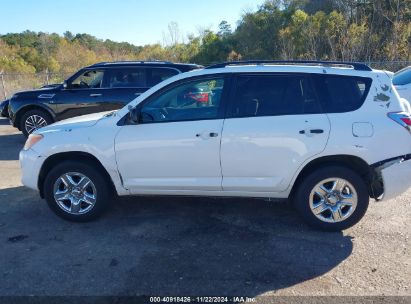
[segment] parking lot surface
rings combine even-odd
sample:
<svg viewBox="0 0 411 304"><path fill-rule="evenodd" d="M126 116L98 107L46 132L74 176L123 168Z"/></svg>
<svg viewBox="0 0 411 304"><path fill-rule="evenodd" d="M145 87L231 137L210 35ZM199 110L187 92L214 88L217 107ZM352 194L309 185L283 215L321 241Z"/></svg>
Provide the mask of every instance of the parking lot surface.
<svg viewBox="0 0 411 304"><path fill-rule="evenodd" d="M372 202L364 219L356 226L341 233L323 233L307 227L286 203L252 199L157 197L124 198L112 202L112 208L98 221L80 224L64 221L53 214L35 192L21 186L18 153L24 144L24 137L7 123L7 119L0 119L0 295L197 295L210 296L237 295L253 297L263 295L411 295L411 191L394 200L380 203Z"/></svg>

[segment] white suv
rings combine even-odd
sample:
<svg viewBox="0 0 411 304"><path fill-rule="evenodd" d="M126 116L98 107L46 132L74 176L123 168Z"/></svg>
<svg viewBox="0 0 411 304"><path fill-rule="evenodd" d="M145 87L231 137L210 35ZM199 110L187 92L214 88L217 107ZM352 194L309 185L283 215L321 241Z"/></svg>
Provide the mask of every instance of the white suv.
<svg viewBox="0 0 411 304"><path fill-rule="evenodd" d="M24 185L39 191L54 212L66 219L76 221L87 221L99 216L116 195L178 195L289 198L306 221L317 228L334 231L348 228L358 222L366 212L370 197L379 200L388 200L404 192L411 184L411 122L388 75L358 63L253 61L220 64L203 69L178 75L159 84L137 98L126 107L115 112L94 114L71 119L42 128L29 137L20 155Z"/></svg>

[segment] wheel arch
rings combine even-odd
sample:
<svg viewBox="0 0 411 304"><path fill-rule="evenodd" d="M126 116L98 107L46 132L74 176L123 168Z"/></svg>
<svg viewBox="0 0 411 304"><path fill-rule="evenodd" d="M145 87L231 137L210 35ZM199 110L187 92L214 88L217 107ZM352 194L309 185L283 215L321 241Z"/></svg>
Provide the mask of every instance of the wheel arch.
<svg viewBox="0 0 411 304"><path fill-rule="evenodd" d="M76 151L72 151L68 152L64 152L55 154L48 157L44 162L40 170L38 181L38 187L41 197L44 198L44 182L49 171L56 165L61 162L69 160L73 160L95 165L98 170L102 173L108 182L110 186L112 193L116 195L117 191L113 181L110 175L99 160L91 154L86 152Z"/></svg>
<svg viewBox="0 0 411 304"><path fill-rule="evenodd" d="M41 104L30 104L22 107L16 112L13 124L13 126L17 128L21 131L21 125L20 121L23 115L29 111L32 110L40 110L46 112L52 119L54 123L55 119L55 113L49 108L48 107Z"/></svg>
<svg viewBox="0 0 411 304"><path fill-rule="evenodd" d="M300 184L304 179L308 175L315 170L322 167L332 165L336 165L345 167L350 169L357 173L363 179L366 184L368 188L369 196L373 198L377 198L380 194L375 184L377 178L375 172L371 166L367 162L361 158L357 156L349 155L330 155L328 156L324 156L313 160L306 164L298 174L294 182L290 194L291 198Z"/></svg>

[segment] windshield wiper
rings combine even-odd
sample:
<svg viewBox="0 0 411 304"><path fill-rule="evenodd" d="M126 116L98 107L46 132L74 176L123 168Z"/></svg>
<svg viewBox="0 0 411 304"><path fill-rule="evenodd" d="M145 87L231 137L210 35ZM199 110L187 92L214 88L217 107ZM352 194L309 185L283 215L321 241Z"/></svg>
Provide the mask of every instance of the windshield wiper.
<svg viewBox="0 0 411 304"><path fill-rule="evenodd" d="M113 111L108 113L103 116L106 117L110 117L114 115L115 115L115 113L119 110L115 110Z"/></svg>

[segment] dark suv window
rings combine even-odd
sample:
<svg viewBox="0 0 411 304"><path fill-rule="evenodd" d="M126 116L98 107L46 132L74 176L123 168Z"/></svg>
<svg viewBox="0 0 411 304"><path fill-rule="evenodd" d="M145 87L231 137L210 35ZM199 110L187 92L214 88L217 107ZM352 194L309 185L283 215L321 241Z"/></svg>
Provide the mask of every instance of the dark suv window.
<svg viewBox="0 0 411 304"><path fill-rule="evenodd" d="M111 88L147 88L146 79L146 73L145 68L117 68L119 69L114 69L110 71L109 86Z"/></svg>
<svg viewBox="0 0 411 304"><path fill-rule="evenodd" d="M340 113L353 111L358 109L362 106L369 91L372 81L370 78L335 75L314 75L317 91L320 96L322 107L326 113Z"/></svg>
<svg viewBox="0 0 411 304"><path fill-rule="evenodd" d="M149 87L151 87L169 78L178 74L179 73L177 70L164 68L155 68L151 69L148 69L148 79Z"/></svg>
<svg viewBox="0 0 411 304"><path fill-rule="evenodd" d="M307 77L302 75L251 75L249 76L239 76L237 81L236 90L231 116L236 117L265 116L309 114L321 113L320 109L311 80Z"/></svg>
<svg viewBox="0 0 411 304"><path fill-rule="evenodd" d="M104 72L103 70L86 70L73 80L70 85L70 88L75 89L81 89L98 88L102 88L103 86Z"/></svg>

